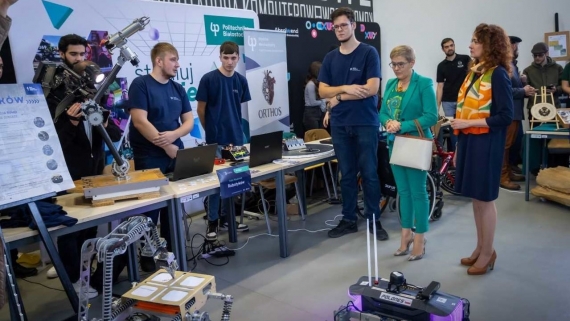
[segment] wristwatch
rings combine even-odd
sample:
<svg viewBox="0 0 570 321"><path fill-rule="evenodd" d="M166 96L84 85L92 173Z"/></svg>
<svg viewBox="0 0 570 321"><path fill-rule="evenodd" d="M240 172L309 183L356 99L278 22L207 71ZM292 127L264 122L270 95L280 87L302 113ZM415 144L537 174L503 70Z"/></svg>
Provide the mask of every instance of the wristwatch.
<svg viewBox="0 0 570 321"><path fill-rule="evenodd" d="M336 97L337 101L339 102L343 101L341 99L341 94L337 94Z"/></svg>

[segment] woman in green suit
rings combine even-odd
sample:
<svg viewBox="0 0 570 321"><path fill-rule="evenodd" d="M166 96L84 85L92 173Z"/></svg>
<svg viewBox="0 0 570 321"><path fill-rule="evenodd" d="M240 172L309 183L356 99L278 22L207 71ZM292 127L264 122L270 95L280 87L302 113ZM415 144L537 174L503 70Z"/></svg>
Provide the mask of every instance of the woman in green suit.
<svg viewBox="0 0 570 321"><path fill-rule="evenodd" d="M427 138L432 138L430 127L436 124L438 111L432 80L416 73L413 69L415 62L415 54L412 48L408 46L398 46L393 49L390 55L391 61L390 66L397 77L388 81L386 87L380 113L380 122L390 134L389 141L390 155L392 150L394 134L419 136L415 123L415 119L422 128ZM423 258L425 251L425 242L424 233L428 231L429 204L426 186L427 172L421 170L395 165L391 165L400 199L400 208L402 227L400 248L393 254L397 256L403 256L408 254L412 242L414 245L408 260L413 261ZM415 236L411 230L415 222L416 228Z"/></svg>

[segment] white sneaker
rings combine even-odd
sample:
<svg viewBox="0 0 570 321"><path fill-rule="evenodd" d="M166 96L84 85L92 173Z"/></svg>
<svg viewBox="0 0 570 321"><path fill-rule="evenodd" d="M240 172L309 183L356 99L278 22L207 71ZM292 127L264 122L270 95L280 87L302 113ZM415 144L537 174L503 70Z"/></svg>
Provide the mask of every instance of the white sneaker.
<svg viewBox="0 0 570 321"><path fill-rule="evenodd" d="M93 288L90 285L88 288L87 295L89 299L92 299L98 296L99 295L98 291ZM73 283L73 286L78 295L79 295L80 289L80 280L79 280L75 283Z"/></svg>
<svg viewBox="0 0 570 321"><path fill-rule="evenodd" d="M55 267L52 266L47 272L46 274L48 279L51 279L58 278L58 275L56 269L55 271Z"/></svg>

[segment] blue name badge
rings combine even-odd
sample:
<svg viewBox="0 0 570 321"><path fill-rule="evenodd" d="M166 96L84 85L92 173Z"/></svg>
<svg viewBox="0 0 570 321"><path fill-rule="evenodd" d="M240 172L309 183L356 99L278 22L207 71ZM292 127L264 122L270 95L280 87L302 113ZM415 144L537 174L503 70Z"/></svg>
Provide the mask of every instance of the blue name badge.
<svg viewBox="0 0 570 321"><path fill-rule="evenodd" d="M219 179L220 185L220 194L221 198L227 198L235 196L247 191L251 190L251 174L248 165L244 166L239 166L217 170L217 175Z"/></svg>

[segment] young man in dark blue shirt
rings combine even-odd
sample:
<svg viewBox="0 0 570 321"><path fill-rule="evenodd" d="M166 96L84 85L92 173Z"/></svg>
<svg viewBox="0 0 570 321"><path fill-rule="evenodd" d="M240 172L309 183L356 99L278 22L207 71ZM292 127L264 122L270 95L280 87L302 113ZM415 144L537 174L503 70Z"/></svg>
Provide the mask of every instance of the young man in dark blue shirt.
<svg viewBox="0 0 570 321"><path fill-rule="evenodd" d="M377 106L378 102L377 94L380 82L380 64L378 51L371 46L357 41L354 34L356 26L352 9L345 7L334 11L331 15L336 36L340 43L340 47L329 52L325 57L319 75L319 95L328 100L327 112L324 121L325 126L331 125L331 132L335 153L337 157L342 175L341 184L343 204L343 220L327 234L333 239L349 233L357 232L357 173L360 172L363 182L365 213L370 219L369 232L376 223L377 240L388 240L388 234L382 227L379 220L381 214L379 206L380 198L380 185L377 173L377 156L379 125ZM374 213L376 217L376 222L371 221Z"/></svg>
<svg viewBox="0 0 570 321"><path fill-rule="evenodd" d="M129 131L130 142L133 149L135 166L136 170L158 168L164 173L173 172L177 150L185 148L180 137L187 135L193 127L194 121L190 104L185 89L171 78L176 76L179 65L179 56L175 47L168 43L162 42L155 45L151 51L153 69L150 74L135 78L129 88L129 104L131 119ZM167 242L167 248L171 248L170 228L166 209L162 209L145 213L156 225L160 213L161 235ZM141 259L141 268L144 261L145 271L153 270L154 261Z"/></svg>
<svg viewBox="0 0 570 321"><path fill-rule="evenodd" d="M251 98L246 78L234 70L239 62L239 47L235 42L227 41L220 46L220 55L221 67L206 74L201 78L196 98L198 102L197 112L201 123L205 131L207 145L218 143L218 153L217 157L221 157L221 151L223 147L228 145L241 146L245 143L242 125L241 104L249 101ZM215 194L208 197L208 224L207 239L216 239L218 226L225 227L226 222L219 222L220 194ZM222 218L227 214L227 202L222 202ZM237 223L238 231L248 231L247 225Z"/></svg>

